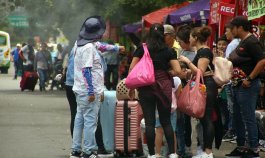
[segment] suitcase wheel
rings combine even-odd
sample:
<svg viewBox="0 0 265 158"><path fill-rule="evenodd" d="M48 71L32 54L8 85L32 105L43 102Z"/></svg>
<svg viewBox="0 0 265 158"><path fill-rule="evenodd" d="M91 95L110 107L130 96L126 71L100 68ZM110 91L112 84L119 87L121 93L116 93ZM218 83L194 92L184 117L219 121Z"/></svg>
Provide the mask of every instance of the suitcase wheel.
<svg viewBox="0 0 265 158"><path fill-rule="evenodd" d="M114 153L114 157L117 158L124 156L123 155L121 152L116 150Z"/></svg>
<svg viewBox="0 0 265 158"><path fill-rule="evenodd" d="M132 157L135 158L139 155L136 153L132 153Z"/></svg>

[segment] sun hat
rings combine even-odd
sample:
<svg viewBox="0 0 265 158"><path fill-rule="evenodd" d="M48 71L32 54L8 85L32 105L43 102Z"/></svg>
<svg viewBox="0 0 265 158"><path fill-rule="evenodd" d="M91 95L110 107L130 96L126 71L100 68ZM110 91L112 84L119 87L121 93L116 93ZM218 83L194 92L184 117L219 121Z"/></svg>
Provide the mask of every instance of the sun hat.
<svg viewBox="0 0 265 158"><path fill-rule="evenodd" d="M90 16L92 17L88 17L83 24L79 33L78 39L77 40L77 44L78 46L82 46L88 43L95 41L96 39L100 39L104 33L106 29L106 27L105 23L101 17L102 16Z"/></svg>

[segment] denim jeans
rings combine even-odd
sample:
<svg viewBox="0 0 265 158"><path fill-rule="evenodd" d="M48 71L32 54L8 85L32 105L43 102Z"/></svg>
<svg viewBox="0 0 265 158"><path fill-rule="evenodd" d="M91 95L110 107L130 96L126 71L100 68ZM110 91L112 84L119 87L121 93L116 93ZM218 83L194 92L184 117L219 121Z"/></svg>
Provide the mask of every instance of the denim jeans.
<svg viewBox="0 0 265 158"><path fill-rule="evenodd" d="M14 68L15 70L14 79L16 79L18 74L18 69L19 65L18 61L14 61Z"/></svg>
<svg viewBox="0 0 265 158"><path fill-rule="evenodd" d="M258 135L257 124L255 116L255 111L256 103L260 88L260 81L259 79L255 79L255 80L251 82L251 87L247 88L243 88L242 86L237 87L233 87L233 92L234 104L233 108L234 114L235 127L237 136L237 145L240 146L244 146L246 141L246 129L248 133L248 137L249 147L253 149L257 148L258 144Z"/></svg>
<svg viewBox="0 0 265 158"><path fill-rule="evenodd" d="M177 117L176 128L175 132L177 141L177 151L178 149L177 153L181 155L185 155L185 126L184 113L183 113L179 111L177 111Z"/></svg>
<svg viewBox="0 0 265 158"><path fill-rule="evenodd" d="M225 89L227 97L227 108L229 112L229 117L228 130L233 130L234 128L233 113L233 97L232 88L232 84L227 84L225 87Z"/></svg>
<svg viewBox="0 0 265 158"><path fill-rule="evenodd" d="M47 76L47 70L43 69L39 69L39 67L37 70L39 75L40 85L39 83L40 87L44 88L45 87L45 83Z"/></svg>
<svg viewBox="0 0 265 158"><path fill-rule="evenodd" d="M82 132L84 137L83 151L84 153L89 154L93 151L97 150L97 144L95 138L95 134L97 127L98 114L100 106L100 97L99 95L95 95L95 101L91 102L88 102L88 96L86 95L80 95L76 94L77 110L76 116L75 119L73 137L72 146L72 150L75 151L81 151L82 149L81 145L82 143Z"/></svg>

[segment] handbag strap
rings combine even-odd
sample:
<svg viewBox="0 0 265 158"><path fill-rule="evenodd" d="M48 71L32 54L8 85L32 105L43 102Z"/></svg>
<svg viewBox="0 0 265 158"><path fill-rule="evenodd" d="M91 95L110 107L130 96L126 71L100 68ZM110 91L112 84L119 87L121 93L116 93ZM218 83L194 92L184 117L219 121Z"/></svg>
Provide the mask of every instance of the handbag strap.
<svg viewBox="0 0 265 158"><path fill-rule="evenodd" d="M141 44L143 45L144 51L144 55L150 58L151 58L150 55L149 50L148 52L147 44L145 43Z"/></svg>
<svg viewBox="0 0 265 158"><path fill-rule="evenodd" d="M200 83L200 79L202 82L202 84L204 84L204 80L202 75L202 71L199 69L198 68L196 75L196 80L195 81L196 83ZM200 84L195 84L198 85Z"/></svg>

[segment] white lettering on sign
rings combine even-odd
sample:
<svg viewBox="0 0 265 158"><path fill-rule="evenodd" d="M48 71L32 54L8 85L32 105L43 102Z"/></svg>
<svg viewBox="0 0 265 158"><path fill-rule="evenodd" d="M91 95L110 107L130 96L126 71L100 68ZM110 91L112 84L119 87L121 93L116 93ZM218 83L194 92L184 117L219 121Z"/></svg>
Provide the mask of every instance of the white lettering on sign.
<svg viewBox="0 0 265 158"><path fill-rule="evenodd" d="M185 15L180 17L181 21L186 21L190 19L191 19L191 15L189 14Z"/></svg>
<svg viewBox="0 0 265 158"><path fill-rule="evenodd" d="M221 9L221 11L234 14L234 8L223 6L222 5L220 11Z"/></svg>
<svg viewBox="0 0 265 158"><path fill-rule="evenodd" d="M243 16L248 16L248 11L243 11Z"/></svg>

